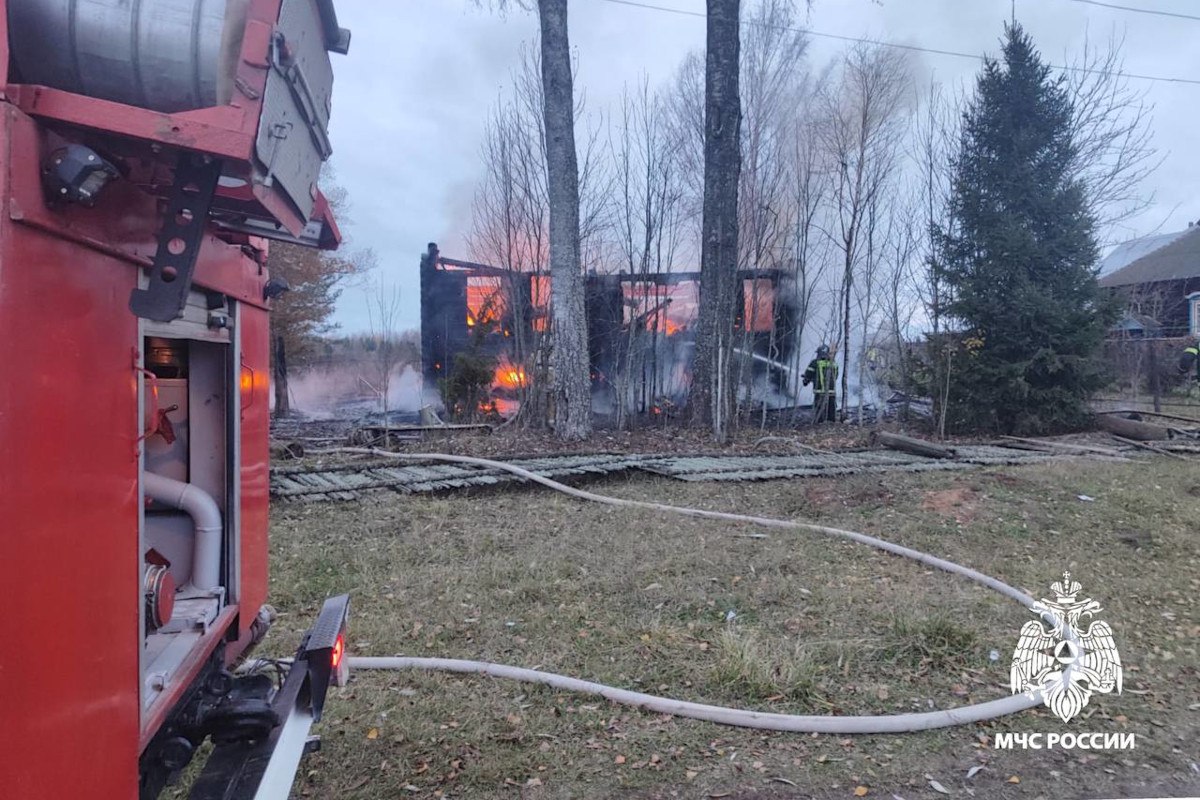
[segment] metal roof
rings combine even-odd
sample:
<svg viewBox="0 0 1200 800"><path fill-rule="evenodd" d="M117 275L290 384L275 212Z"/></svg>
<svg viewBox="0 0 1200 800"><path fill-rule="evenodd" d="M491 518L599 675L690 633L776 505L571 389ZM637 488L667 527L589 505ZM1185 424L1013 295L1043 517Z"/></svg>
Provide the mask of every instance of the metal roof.
<svg viewBox="0 0 1200 800"><path fill-rule="evenodd" d="M1132 331L1161 332L1162 324L1157 320L1149 316L1140 314L1128 313L1114 326L1117 330Z"/></svg>
<svg viewBox="0 0 1200 800"><path fill-rule="evenodd" d="M1194 226L1180 232L1142 238L1119 245L1101 264L1100 275L1100 285L1107 287L1115 287L1196 278L1200 278L1200 226Z"/></svg>

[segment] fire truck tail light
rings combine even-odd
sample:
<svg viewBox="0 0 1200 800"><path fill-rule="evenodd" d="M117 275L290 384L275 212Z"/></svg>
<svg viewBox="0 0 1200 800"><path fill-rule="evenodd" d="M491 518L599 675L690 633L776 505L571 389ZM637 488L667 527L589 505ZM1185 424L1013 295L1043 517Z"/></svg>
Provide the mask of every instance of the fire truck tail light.
<svg viewBox="0 0 1200 800"><path fill-rule="evenodd" d="M349 607L349 594L327 599L315 624L309 633L303 652L307 664L311 693L311 699L314 721L320 719L329 685L342 686L349 678L349 660L345 658L345 638L347 630Z"/></svg>
<svg viewBox="0 0 1200 800"><path fill-rule="evenodd" d="M344 633L339 633L334 645L331 656L331 665L335 671L340 667L343 660L345 648L345 640Z"/></svg>

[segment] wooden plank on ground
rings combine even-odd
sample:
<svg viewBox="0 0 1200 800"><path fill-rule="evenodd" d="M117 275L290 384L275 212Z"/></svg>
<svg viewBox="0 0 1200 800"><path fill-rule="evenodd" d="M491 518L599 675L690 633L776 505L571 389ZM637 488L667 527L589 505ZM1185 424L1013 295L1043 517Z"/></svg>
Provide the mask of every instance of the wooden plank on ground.
<svg viewBox="0 0 1200 800"><path fill-rule="evenodd" d="M1157 454L1166 456L1184 461L1189 461L1190 459L1176 453L1148 444L1144 442L1126 438L1112 434L1113 438L1123 443Z"/></svg>
<svg viewBox="0 0 1200 800"><path fill-rule="evenodd" d="M1002 436L1001 439L1052 450L1103 455L1110 457L1121 457L1121 453L1114 449L1068 443L1042 439L1036 439L1008 436Z"/></svg>

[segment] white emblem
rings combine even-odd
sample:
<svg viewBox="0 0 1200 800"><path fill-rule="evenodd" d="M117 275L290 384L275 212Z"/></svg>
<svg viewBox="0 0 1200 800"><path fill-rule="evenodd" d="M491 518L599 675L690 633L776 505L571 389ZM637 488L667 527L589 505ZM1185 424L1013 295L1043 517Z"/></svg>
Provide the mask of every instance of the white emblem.
<svg viewBox="0 0 1200 800"><path fill-rule="evenodd" d="M1122 666L1111 628L1105 621L1095 620L1084 629L1080 627L1082 616L1090 617L1102 610L1100 604L1091 598L1075 600L1082 589L1081 584L1071 580L1070 572L1064 572L1061 582L1054 582L1051 587L1057 598L1054 602L1043 598L1031 608L1043 621L1029 621L1023 627L1011 662L1010 685L1013 694L1025 693L1032 697L1041 689L1044 704L1065 723L1078 714L1088 703L1093 692L1109 693L1122 691Z"/></svg>

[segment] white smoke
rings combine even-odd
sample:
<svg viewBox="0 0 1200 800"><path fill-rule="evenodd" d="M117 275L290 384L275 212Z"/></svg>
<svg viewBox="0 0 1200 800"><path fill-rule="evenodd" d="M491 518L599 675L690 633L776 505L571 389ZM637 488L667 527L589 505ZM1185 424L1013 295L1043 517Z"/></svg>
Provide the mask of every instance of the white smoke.
<svg viewBox="0 0 1200 800"><path fill-rule="evenodd" d="M409 365L405 365L394 372L389 382L388 399L388 408L392 411L417 412L425 405L430 404L430 400L425 397L423 377L418 370Z"/></svg>
<svg viewBox="0 0 1200 800"><path fill-rule="evenodd" d="M361 364L344 364L310 369L289 378L289 398L292 410L312 418L323 419L354 416L383 410L379 376ZM436 391L426 390L421 374L413 365L405 364L394 369L388 382L387 407L389 411L415 413L424 406L438 403Z"/></svg>

